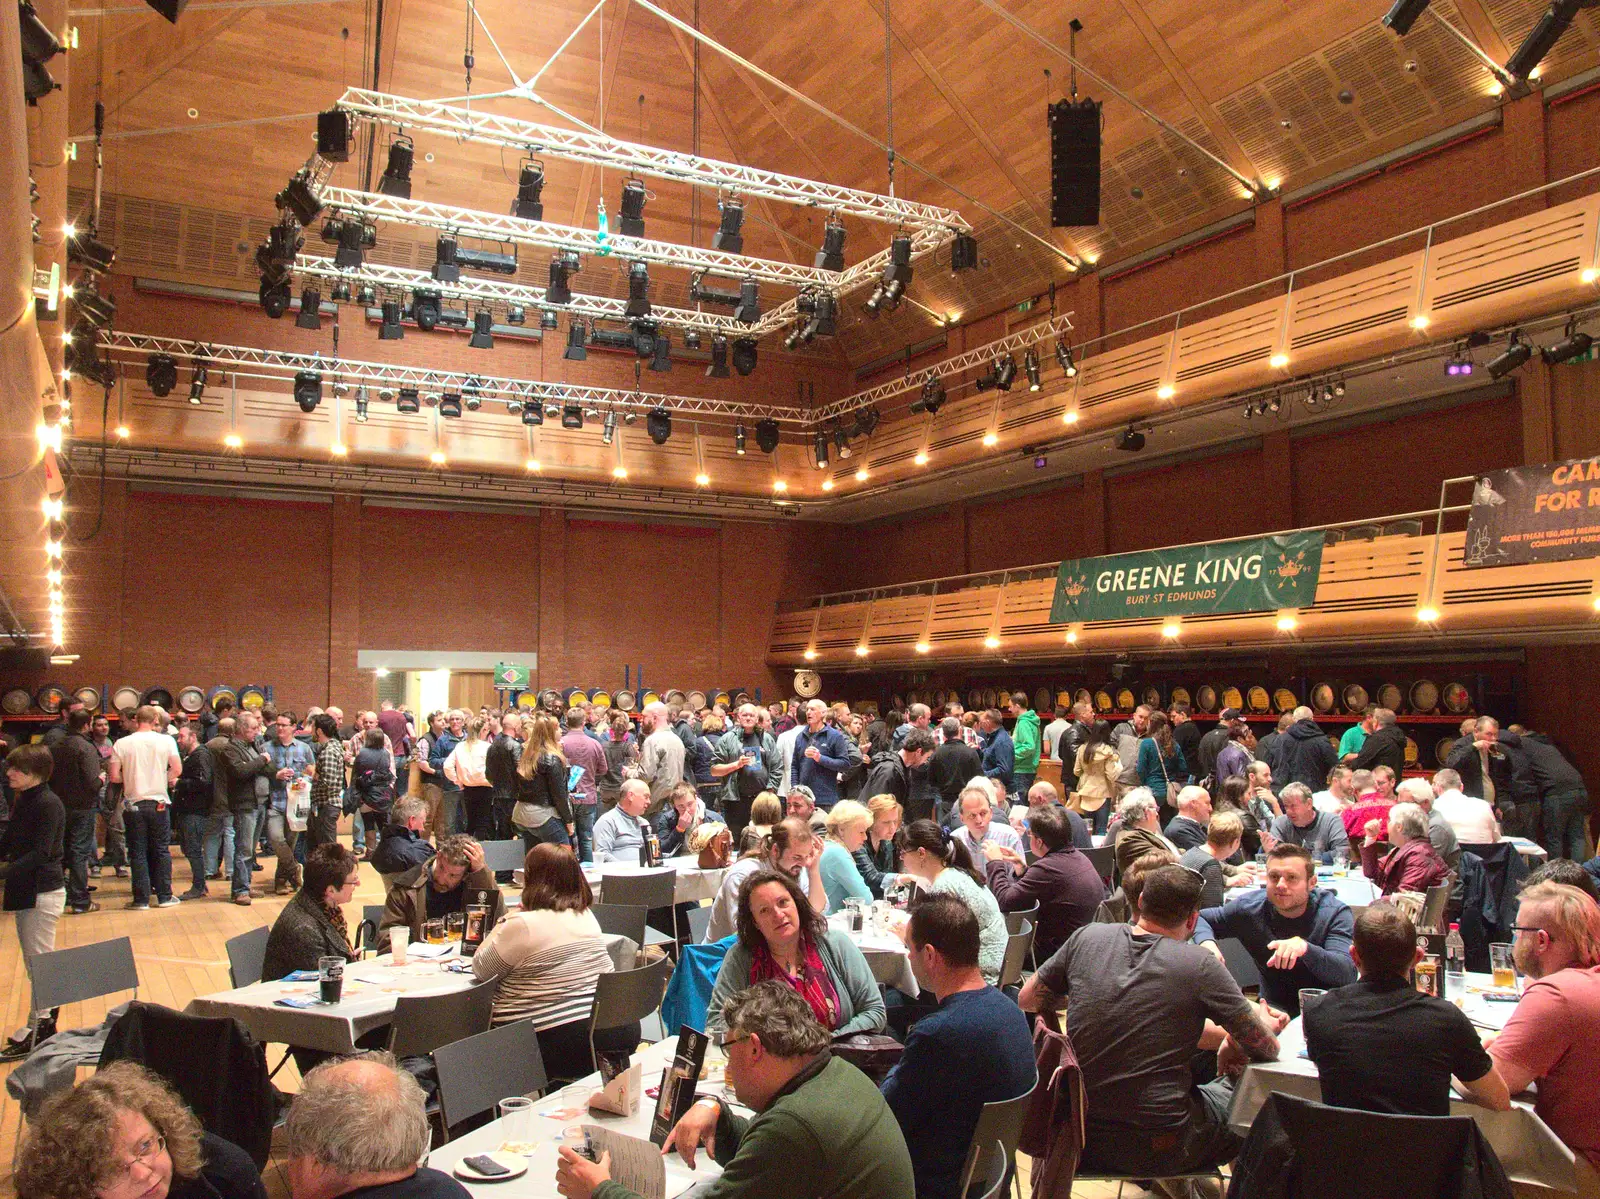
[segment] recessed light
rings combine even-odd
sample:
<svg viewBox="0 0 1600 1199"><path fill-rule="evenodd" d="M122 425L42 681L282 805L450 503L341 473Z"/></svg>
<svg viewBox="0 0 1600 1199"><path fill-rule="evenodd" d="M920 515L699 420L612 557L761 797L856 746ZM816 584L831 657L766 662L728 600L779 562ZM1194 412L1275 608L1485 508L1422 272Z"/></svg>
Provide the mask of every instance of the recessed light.
<svg viewBox="0 0 1600 1199"><path fill-rule="evenodd" d="M192 120L199 118L199 112L197 108L191 107L187 109L187 117Z"/></svg>

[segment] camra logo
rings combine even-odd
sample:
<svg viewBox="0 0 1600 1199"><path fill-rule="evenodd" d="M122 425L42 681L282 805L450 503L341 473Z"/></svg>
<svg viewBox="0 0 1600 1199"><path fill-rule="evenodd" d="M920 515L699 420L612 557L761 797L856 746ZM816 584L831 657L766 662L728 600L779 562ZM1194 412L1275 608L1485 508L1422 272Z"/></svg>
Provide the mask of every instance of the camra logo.
<svg viewBox="0 0 1600 1199"><path fill-rule="evenodd" d="M1292 557L1279 553L1278 558L1278 564L1274 572L1280 579L1289 580L1298 577L1306 568L1304 561L1305 554L1302 550Z"/></svg>
<svg viewBox="0 0 1600 1199"><path fill-rule="evenodd" d="M1083 575L1075 575L1062 584L1060 592L1074 602L1087 592L1087 577Z"/></svg>

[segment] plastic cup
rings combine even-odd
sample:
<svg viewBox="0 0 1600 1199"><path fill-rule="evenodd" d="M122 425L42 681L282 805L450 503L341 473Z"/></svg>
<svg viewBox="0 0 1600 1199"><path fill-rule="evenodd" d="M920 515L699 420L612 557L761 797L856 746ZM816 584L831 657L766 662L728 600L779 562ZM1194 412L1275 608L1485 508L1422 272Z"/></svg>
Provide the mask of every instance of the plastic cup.
<svg viewBox="0 0 1600 1199"><path fill-rule="evenodd" d="M562 1109L575 1109L581 1112L587 1112L589 1098L596 1092L593 1087L583 1084L572 1084L563 1088L560 1094Z"/></svg>
<svg viewBox="0 0 1600 1199"><path fill-rule="evenodd" d="M496 1106L502 1140L500 1151L529 1157L535 1150L533 1135L534 1101L521 1095L501 1099Z"/></svg>
<svg viewBox="0 0 1600 1199"><path fill-rule="evenodd" d="M393 965L404 966L407 961L407 949L409 941L409 929L405 927L395 927L390 930L390 945Z"/></svg>

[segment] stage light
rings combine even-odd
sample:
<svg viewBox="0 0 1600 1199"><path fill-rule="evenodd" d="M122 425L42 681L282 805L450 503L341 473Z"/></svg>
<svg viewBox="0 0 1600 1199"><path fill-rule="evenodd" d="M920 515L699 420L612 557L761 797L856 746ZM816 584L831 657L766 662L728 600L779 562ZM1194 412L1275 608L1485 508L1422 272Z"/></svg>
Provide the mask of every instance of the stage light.
<svg viewBox="0 0 1600 1199"><path fill-rule="evenodd" d="M1161 631L1163 638L1170 640L1176 640L1181 634L1181 619L1169 616L1164 622Z"/></svg>
<svg viewBox="0 0 1600 1199"><path fill-rule="evenodd" d="M738 292L705 286L703 282L705 272L701 271L691 277L689 293L692 301L698 303L711 303L729 307L738 321L747 324L753 324L760 318L759 285L753 277L742 280Z"/></svg>
<svg viewBox="0 0 1600 1199"><path fill-rule="evenodd" d="M442 468L447 465L447 457L442 449L436 448L430 454L430 462L433 466Z"/></svg>
<svg viewBox="0 0 1600 1199"><path fill-rule="evenodd" d="M772 486L774 492L782 494L787 492L788 486L786 480L779 478L773 481Z"/></svg>
<svg viewBox="0 0 1600 1199"><path fill-rule="evenodd" d="M910 411L914 414L926 413L935 414L946 400L946 390L941 377L931 374L923 380L919 397L910 404Z"/></svg>
<svg viewBox="0 0 1600 1199"><path fill-rule="evenodd" d="M295 374L293 388L293 394L296 402L303 413L310 414L316 410L322 397L322 376L319 372L302 370Z"/></svg>
<svg viewBox="0 0 1600 1199"><path fill-rule="evenodd" d="M378 190L380 194L398 198L410 199L412 187L411 176L414 158L414 144L408 136L400 135L389 146L387 164L379 183Z"/></svg>
<svg viewBox="0 0 1600 1199"><path fill-rule="evenodd" d="M352 293L348 282L341 280L332 285L330 297L333 302L350 302L352 298Z"/></svg>
<svg viewBox="0 0 1600 1199"><path fill-rule="evenodd" d="M86 232L78 232L68 235L68 264L80 267L95 275L102 275L109 271L114 261L116 252L114 248L106 245Z"/></svg>
<svg viewBox="0 0 1600 1199"><path fill-rule="evenodd" d="M1432 606L1425 605L1418 609L1416 614L1418 622L1425 623L1435 623L1439 620L1440 616L1439 610Z"/></svg>
<svg viewBox="0 0 1600 1199"><path fill-rule="evenodd" d="M351 115L339 109L330 109L317 113L316 147L318 156L330 162L348 162L352 129Z"/></svg>
<svg viewBox="0 0 1600 1199"><path fill-rule="evenodd" d="M836 217L830 219L825 225L822 246L815 255L814 268L840 272L844 269L843 253L846 239L846 229L842 222Z"/></svg>
<svg viewBox="0 0 1600 1199"><path fill-rule="evenodd" d="M734 311L735 320L748 325L756 323L760 319L759 284L754 278L746 278L740 284L739 302Z"/></svg>
<svg viewBox="0 0 1600 1199"><path fill-rule="evenodd" d="M629 297L625 310L625 315L631 318L648 317L651 313L649 293L650 283L647 264L641 260L630 262L628 279Z"/></svg>
<svg viewBox="0 0 1600 1199"><path fill-rule="evenodd" d="M1032 347L1025 352L1023 367L1028 381L1030 392L1038 392L1041 388L1040 364L1037 353Z"/></svg>
<svg viewBox="0 0 1600 1199"><path fill-rule="evenodd" d="M913 460L915 465L920 466L924 466L928 464L929 456L925 450L917 453Z"/></svg>
<svg viewBox="0 0 1600 1199"><path fill-rule="evenodd" d="M617 417L614 410L608 410L604 417L602 428L602 444L608 446L612 444L614 439L617 425Z"/></svg>
<svg viewBox="0 0 1600 1199"><path fill-rule="evenodd" d="M739 338L734 341L732 349L732 365L740 376L748 376L756 369L758 342L753 338Z"/></svg>
<svg viewBox="0 0 1600 1199"><path fill-rule="evenodd" d="M985 647L989 649L998 649L1001 643L998 637L991 634L985 638Z"/></svg>
<svg viewBox="0 0 1600 1199"><path fill-rule="evenodd" d="M880 421L880 415L875 408L865 407L858 410L855 415L855 435L870 438Z"/></svg>
<svg viewBox="0 0 1600 1199"><path fill-rule="evenodd" d="M1269 359L1269 368L1276 370L1286 369L1289 364L1289 358L1287 354L1278 353L1272 355Z"/></svg>
<svg viewBox="0 0 1600 1199"><path fill-rule="evenodd" d="M1491 377L1497 380L1518 369L1529 361L1532 355L1532 347L1521 340L1521 334L1520 330L1512 332L1506 350L1489 362L1486 369Z"/></svg>
<svg viewBox="0 0 1600 1199"><path fill-rule="evenodd" d="M412 292L411 312L413 321L420 330L426 332L431 331L438 325L442 312L441 296L437 293L417 289Z"/></svg>
<svg viewBox="0 0 1600 1199"><path fill-rule="evenodd" d="M818 431L815 436L814 447L814 467L819 470L826 469L829 463L829 438L826 431Z"/></svg>
<svg viewBox="0 0 1600 1199"><path fill-rule="evenodd" d="M653 339L652 356L649 365L649 369L656 372L665 372L670 371L672 366L671 355L671 340L667 334L657 332Z"/></svg>
<svg viewBox="0 0 1600 1199"><path fill-rule="evenodd" d="M657 445L665 445L671 436L672 426L670 414L664 407L656 406L648 415L646 419L647 431L653 443Z"/></svg>
<svg viewBox="0 0 1600 1199"><path fill-rule="evenodd" d="M517 195L512 205L511 214L521 219L539 221L543 220L543 209L541 195L545 180L544 164L538 159L527 159L520 166Z"/></svg>
<svg viewBox="0 0 1600 1199"><path fill-rule="evenodd" d="M1127 452L1138 452L1144 449L1146 444L1145 434L1141 432L1134 426L1130 425L1127 429L1121 432L1114 443L1117 449Z"/></svg>
<svg viewBox="0 0 1600 1199"><path fill-rule="evenodd" d="M913 272L911 262L912 243L909 237L900 234L892 239L889 258L871 294L863 306L868 315L877 316L881 310L893 311L898 307L912 279Z"/></svg>
<svg viewBox="0 0 1600 1199"><path fill-rule="evenodd" d="M858 644L855 648L854 652L856 656L865 658L869 653L869 647L865 644Z"/></svg>
<svg viewBox="0 0 1600 1199"><path fill-rule="evenodd" d="M398 413L408 415L419 414L421 405L420 396L417 390L413 388L401 388L398 393L396 404Z"/></svg>
<svg viewBox="0 0 1600 1199"><path fill-rule="evenodd" d="M354 419L357 423L366 423L369 417L369 395L367 387L363 385L357 388L354 405L355 410Z"/></svg>
<svg viewBox="0 0 1600 1199"><path fill-rule="evenodd" d="M869 473L868 469L865 465L861 465L857 469L854 476L857 482L865 482L869 477Z"/></svg>
<svg viewBox="0 0 1600 1199"><path fill-rule="evenodd" d="M189 394L189 402L193 405L199 405L203 399L208 377L208 369L204 361L197 361L194 363Z"/></svg>
<svg viewBox="0 0 1600 1199"><path fill-rule="evenodd" d="M540 316L540 330L553 331L559 327L559 318L555 309L541 309Z"/></svg>
<svg viewBox="0 0 1600 1199"><path fill-rule="evenodd" d="M401 307L399 301L385 299L381 306L381 319L379 333L379 340L398 340L404 338Z"/></svg>
<svg viewBox="0 0 1600 1199"><path fill-rule="evenodd" d="M567 251L552 257L549 265L548 284L546 295L547 301L554 304L566 305L572 303L572 293L570 289L570 275L580 269L580 260L577 252Z"/></svg>
<svg viewBox="0 0 1600 1199"><path fill-rule="evenodd" d="M848 431L836 421L833 427L833 438L838 456L842 459L849 459L854 453L851 441L852 431Z"/></svg>
<svg viewBox="0 0 1600 1199"><path fill-rule="evenodd" d="M1156 394L1157 398L1164 401L1172 399L1175 394L1175 388L1170 384L1163 384L1157 387Z"/></svg>
<svg viewBox="0 0 1600 1199"><path fill-rule="evenodd" d="M567 360L584 362L587 358L585 325L580 321L574 319L569 326L567 344L563 356Z"/></svg>
<svg viewBox="0 0 1600 1199"><path fill-rule="evenodd" d="M1563 338L1552 345L1540 348L1541 361L1550 366L1561 364L1588 354L1593 345L1593 338L1588 334L1577 330L1575 321L1569 321Z"/></svg>
<svg viewBox="0 0 1600 1199"><path fill-rule="evenodd" d="M302 226L309 227L321 213L324 206L312 188L307 172L302 169L293 176L283 190L275 196L275 204L279 209L289 211Z"/></svg>
<svg viewBox="0 0 1600 1199"><path fill-rule="evenodd" d="M1445 361L1445 373L1449 376L1455 377L1460 376L1469 376L1474 372L1475 364L1471 359L1461 356L1452 356Z"/></svg>
<svg viewBox="0 0 1600 1199"><path fill-rule="evenodd" d="M654 355L657 342L658 327L655 322L643 320L632 321L628 333L616 335L623 339L623 345L631 347L639 358L649 358Z"/></svg>
<svg viewBox="0 0 1600 1199"><path fill-rule="evenodd" d="M736 456L744 456L746 453L746 428L741 422L734 427L734 443Z"/></svg>
<svg viewBox="0 0 1600 1199"><path fill-rule="evenodd" d="M463 411L463 404L461 394L446 392L441 395L438 402L437 410L441 418L456 419L461 418Z"/></svg>
<svg viewBox="0 0 1600 1199"><path fill-rule="evenodd" d="M74 305L79 316L98 329L106 328L114 321L116 310L116 303L113 296L99 294L92 279L85 286L76 291L73 297Z"/></svg>
<svg viewBox="0 0 1600 1199"><path fill-rule="evenodd" d="M694 481L697 486L704 487L709 486L711 482L710 476L702 470L694 476Z"/></svg>
<svg viewBox="0 0 1600 1199"><path fill-rule="evenodd" d="M957 233L951 247L951 272L958 272L977 268L980 264L977 239L973 235L965 233Z"/></svg>
<svg viewBox="0 0 1600 1199"><path fill-rule="evenodd" d="M1070 346L1058 339L1055 349L1056 358L1066 377L1071 378L1076 376L1078 372Z"/></svg>
<svg viewBox="0 0 1600 1199"><path fill-rule="evenodd" d="M371 284L364 284L356 291L356 302L364 307L369 308L378 302L376 290Z"/></svg>
<svg viewBox="0 0 1600 1199"><path fill-rule="evenodd" d="M146 383L152 394L158 397L167 397L177 384L178 376L175 359L171 356L163 353L156 353L149 357L146 370Z"/></svg>
<svg viewBox="0 0 1600 1199"><path fill-rule="evenodd" d="M506 319L507 325L520 326L525 323L525 310L519 305L513 305L507 308Z"/></svg>
<svg viewBox="0 0 1600 1199"><path fill-rule="evenodd" d="M344 457L348 455L349 451L347 446L343 442L335 441L330 444L330 453L337 457Z"/></svg>
<svg viewBox="0 0 1600 1199"><path fill-rule="evenodd" d="M341 217L330 219L323 224L321 232L322 240L336 244L335 265L344 269L358 268L363 265L365 250L373 248L376 244L376 228L355 218Z"/></svg>
<svg viewBox="0 0 1600 1199"><path fill-rule="evenodd" d="M298 328L314 330L320 330L321 326L320 308L321 300L320 290L312 288L304 288L301 293L300 306L295 323Z"/></svg>
<svg viewBox="0 0 1600 1199"><path fill-rule="evenodd" d="M258 301L264 313L271 319L280 319L288 309L292 299L288 277L281 278L274 281L263 277L258 286Z"/></svg>
<svg viewBox="0 0 1600 1199"><path fill-rule="evenodd" d="M702 347L702 335L698 330L690 329L684 333L684 340L685 348L692 351L699 351Z"/></svg>
<svg viewBox="0 0 1600 1199"><path fill-rule="evenodd" d="M1293 632L1297 627L1297 618L1292 610L1284 610L1278 617L1276 623L1277 630L1281 632Z"/></svg>
<svg viewBox="0 0 1600 1199"><path fill-rule="evenodd" d="M804 327L803 340L808 343L818 336L833 336L836 332L837 298L832 292L818 291L814 295L812 316Z"/></svg>
<svg viewBox="0 0 1600 1199"><path fill-rule="evenodd" d="M618 233L624 237L643 238L645 229L643 216L647 195L644 183L635 177L624 180L621 199L618 224Z"/></svg>
<svg viewBox="0 0 1600 1199"><path fill-rule="evenodd" d="M719 200L720 222L718 231L713 235L713 249L733 254L743 254L742 224L744 216L742 201L732 196Z"/></svg>
<svg viewBox="0 0 1600 1199"><path fill-rule="evenodd" d="M726 335L720 334L713 334L710 351L710 362L704 374L709 378L730 378L728 359L728 343Z"/></svg>
<svg viewBox="0 0 1600 1199"><path fill-rule="evenodd" d="M562 406L561 417L562 427L566 429L581 429L584 424L584 418L581 406L576 403L569 403Z"/></svg>
<svg viewBox="0 0 1600 1199"><path fill-rule="evenodd" d="M523 407L521 413L522 423L526 426L542 426L544 422L544 413L542 404L536 400L526 403Z"/></svg>
<svg viewBox="0 0 1600 1199"><path fill-rule="evenodd" d="M492 333L493 323L493 314L489 310L479 309L474 315L473 332L469 339L469 348L492 349L494 345Z"/></svg>
<svg viewBox="0 0 1600 1199"><path fill-rule="evenodd" d="M242 450L244 443L242 436L236 432L231 431L224 436L223 443L226 448L232 450Z"/></svg>
<svg viewBox="0 0 1600 1199"><path fill-rule="evenodd" d="M758 448L765 454L770 454L774 452L779 444L780 432L777 422L770 418L764 418L757 422L755 429Z"/></svg>
<svg viewBox="0 0 1600 1199"><path fill-rule="evenodd" d="M1017 365L1013 356L1009 353L997 358L994 363L995 381L995 387L1004 392L1009 392L1017 371Z"/></svg>
<svg viewBox="0 0 1600 1199"><path fill-rule="evenodd" d="M1531 78L1540 64L1572 22L1578 11L1592 0L1554 0L1506 64L1506 72L1516 79L1523 80Z"/></svg>
<svg viewBox="0 0 1600 1199"><path fill-rule="evenodd" d="M1390 28L1398 35L1404 36L1409 33L1414 23L1428 6L1430 0L1395 0L1393 7L1382 19L1382 23Z"/></svg>

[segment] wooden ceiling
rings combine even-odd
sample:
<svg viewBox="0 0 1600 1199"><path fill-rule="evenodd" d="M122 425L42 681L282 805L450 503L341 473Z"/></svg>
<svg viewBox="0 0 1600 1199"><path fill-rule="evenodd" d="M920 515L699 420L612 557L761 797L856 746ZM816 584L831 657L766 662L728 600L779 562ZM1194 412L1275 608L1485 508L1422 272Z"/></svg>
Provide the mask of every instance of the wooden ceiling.
<svg viewBox="0 0 1600 1199"><path fill-rule="evenodd" d="M253 287L252 253L273 215L272 197L313 147L314 114L351 85L370 83L375 0L267 0L257 8L195 0L175 27L127 0L100 0L108 7L77 10L81 40L72 80L72 131L88 132L97 91L107 108L105 237L119 247L119 270L209 284ZM1386 0L1232 0L1222 7L1183 0L1007 0L1007 12L1062 46L1073 17L1083 22L1079 57L1244 174L1292 188L1493 104L1487 72L1428 17L1403 42L1378 25ZM894 141L899 151L971 198L900 164L896 193L960 209L979 231L985 268L956 277L930 263L919 267L910 295L933 313L989 313L1068 276L1060 257L984 209L994 210L1060 248L1109 262L1241 209L1247 202L1229 174L1122 102L1106 99L1101 225L1051 231L1045 102L1064 93L1071 68L975 0L891 4ZM611 0L545 72L538 88L551 104L624 138L881 191L888 189L884 152L706 48L699 49L699 132L695 135L695 43L645 8ZM876 137L886 130L883 0L820 5L661 0L661 5ZM384 0L379 55L381 89L413 97L459 96L466 90L461 58L467 22L464 0ZM506 212L516 187L517 155L428 135L418 137L413 195L450 204ZM520 76L532 75L585 16L591 0L480 0L478 11ZM935 316L913 304L872 322L847 303L839 337L811 348L834 364L872 362L934 332ZM1432 7L1503 60L1539 16L1544 0L1435 0ZM820 239L821 213L764 201L747 205L746 246L754 254L808 261ZM578 164L549 161L544 198L549 219L593 228L598 199L615 214L621 179ZM650 237L708 243L716 222L715 197L658 180L645 216ZM1545 66L1547 79L1592 64L1600 47L1600 13L1584 11ZM385 226L374 259L409 267L432 263L431 234ZM512 82L489 39L479 31L471 91L480 96ZM887 244L887 229L852 221L846 257L852 261ZM619 295L622 283L593 257L580 278L583 289ZM480 101L484 108L561 125L561 119L524 101ZM684 303L687 278L657 271L657 302ZM74 203L85 202L90 154L74 170ZM521 277L538 283L546 255L528 253ZM361 166L352 160L335 181L360 187Z"/></svg>

